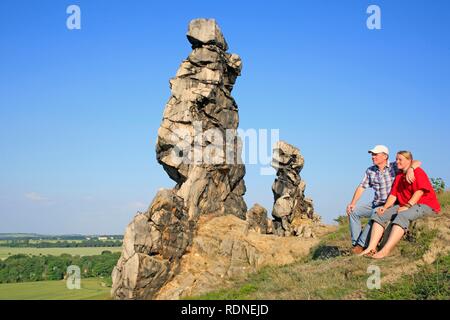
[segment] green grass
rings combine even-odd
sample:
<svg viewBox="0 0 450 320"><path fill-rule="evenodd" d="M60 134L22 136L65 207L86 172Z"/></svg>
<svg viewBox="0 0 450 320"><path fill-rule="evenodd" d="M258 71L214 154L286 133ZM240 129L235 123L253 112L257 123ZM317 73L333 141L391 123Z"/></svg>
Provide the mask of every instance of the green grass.
<svg viewBox="0 0 450 320"><path fill-rule="evenodd" d="M269 267L265 267L255 274L251 274L245 282L236 280L235 288L227 288L216 291L213 291L200 296L186 297L185 300L242 300L249 299L250 295L261 289L260 288L260 283L263 281L268 279L271 268Z"/></svg>
<svg viewBox="0 0 450 320"><path fill-rule="evenodd" d="M231 288L226 288L195 297L189 297L185 299L213 300L298 300L321 299L344 299L349 295L355 292L364 292L366 288L366 283L368 276L367 267L374 262L368 259L357 257L338 257L333 259L312 261L305 263L301 261L280 267L266 267L254 274L250 275L248 279L234 283ZM393 261L376 263L384 270L389 270Z"/></svg>
<svg viewBox="0 0 450 320"><path fill-rule="evenodd" d="M450 207L450 191L444 191L446 192L438 193L437 196L442 208L445 208Z"/></svg>
<svg viewBox="0 0 450 320"><path fill-rule="evenodd" d="M437 230L423 229L413 238L409 239L409 241L401 241L398 245L401 255L407 257L411 259L417 259L423 256L428 249L429 249L432 242L437 235Z"/></svg>
<svg viewBox="0 0 450 320"><path fill-rule="evenodd" d="M63 248L26 248L4 247L0 247L0 258L1 260L5 259L9 256L18 254L37 255L54 255L58 256L62 254L78 255L83 256L99 255L103 251L119 252L123 249L120 247L85 247Z"/></svg>
<svg viewBox="0 0 450 320"><path fill-rule="evenodd" d="M197 297L185 298L188 300L242 300L247 299L250 294L258 290L258 287L254 284L250 283L244 285L240 288L236 289L224 290L209 293L202 296Z"/></svg>
<svg viewBox="0 0 450 320"><path fill-rule="evenodd" d="M109 281L96 278L89 278L87 279L81 279L81 289L77 289L69 290L66 285L66 281L62 280L52 281L46 281L30 282L6 284L0 284L0 300L103 300L110 299L110 288L106 286Z"/></svg>
<svg viewBox="0 0 450 320"><path fill-rule="evenodd" d="M412 275L403 276L400 281L395 282L395 283L382 286L380 290L372 290L367 293L369 299L386 300L397 300L401 299L418 300L449 300L450 294L450 255L440 258L431 265L426 265L420 268L419 272Z"/></svg>

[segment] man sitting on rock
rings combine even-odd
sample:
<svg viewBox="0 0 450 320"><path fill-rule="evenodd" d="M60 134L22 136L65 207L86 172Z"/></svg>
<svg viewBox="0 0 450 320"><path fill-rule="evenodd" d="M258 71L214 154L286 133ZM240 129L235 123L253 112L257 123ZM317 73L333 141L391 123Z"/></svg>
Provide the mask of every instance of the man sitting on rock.
<svg viewBox="0 0 450 320"><path fill-rule="evenodd" d="M360 218L365 217L370 218L377 208L384 205L390 193L393 182L398 172L396 161L389 163L389 152L387 147L383 145L376 145L373 149L368 151L372 157L373 165L366 170L363 180L356 189L350 204L347 206L346 211L349 218L352 246L352 252L359 255L369 243L369 236L372 223L370 222L366 225L363 231L361 231L361 223ZM368 187L372 188L375 192L373 202L358 206L356 204L364 192ZM406 176L407 182L411 184L415 181L414 169L420 167L422 162L415 160L409 169Z"/></svg>

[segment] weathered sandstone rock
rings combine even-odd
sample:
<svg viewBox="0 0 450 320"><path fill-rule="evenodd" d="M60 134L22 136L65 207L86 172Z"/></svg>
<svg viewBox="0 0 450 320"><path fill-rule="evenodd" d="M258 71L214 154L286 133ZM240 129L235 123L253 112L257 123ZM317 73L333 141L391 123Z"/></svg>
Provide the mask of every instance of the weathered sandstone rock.
<svg viewBox="0 0 450 320"><path fill-rule="evenodd" d="M272 165L277 171L277 177L272 186L272 190L274 195L274 204L272 214L274 218L273 227L273 232L278 235L283 236L288 236L295 235L307 238L315 237L312 227L320 223L320 217L314 213L313 203L312 199L306 198L304 193L306 185L299 175L304 165L304 159L297 148L283 141L276 142L273 152L273 158Z"/></svg>

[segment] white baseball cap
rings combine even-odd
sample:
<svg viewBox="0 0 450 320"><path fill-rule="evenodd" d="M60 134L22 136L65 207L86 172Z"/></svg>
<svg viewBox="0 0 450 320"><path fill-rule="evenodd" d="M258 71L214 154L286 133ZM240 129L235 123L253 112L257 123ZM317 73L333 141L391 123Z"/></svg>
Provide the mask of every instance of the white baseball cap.
<svg viewBox="0 0 450 320"><path fill-rule="evenodd" d="M389 155L389 151L387 147L383 145L377 145L372 149L367 152L369 153L373 153L375 154L384 153L388 155Z"/></svg>

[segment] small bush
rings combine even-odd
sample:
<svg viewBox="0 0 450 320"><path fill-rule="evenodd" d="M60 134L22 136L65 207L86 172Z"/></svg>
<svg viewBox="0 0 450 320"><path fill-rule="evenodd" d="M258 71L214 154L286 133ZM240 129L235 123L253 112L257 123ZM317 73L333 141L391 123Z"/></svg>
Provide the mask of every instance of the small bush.
<svg viewBox="0 0 450 320"><path fill-rule="evenodd" d="M445 190L445 183L443 179L441 178L431 178L432 185L434 189L435 192L439 194L444 192Z"/></svg>
<svg viewBox="0 0 450 320"><path fill-rule="evenodd" d="M334 219L334 221L338 223L339 225L343 225L348 224L348 216L346 215L341 215Z"/></svg>

